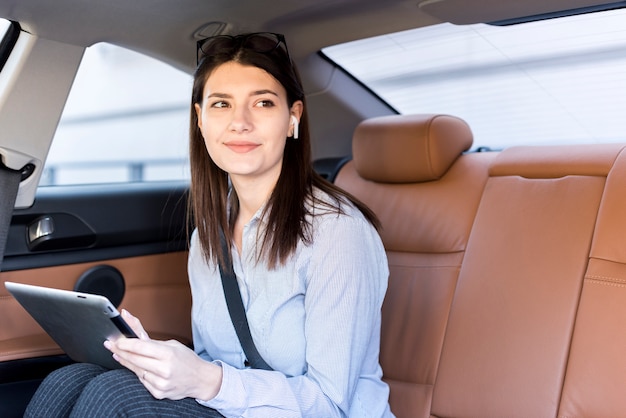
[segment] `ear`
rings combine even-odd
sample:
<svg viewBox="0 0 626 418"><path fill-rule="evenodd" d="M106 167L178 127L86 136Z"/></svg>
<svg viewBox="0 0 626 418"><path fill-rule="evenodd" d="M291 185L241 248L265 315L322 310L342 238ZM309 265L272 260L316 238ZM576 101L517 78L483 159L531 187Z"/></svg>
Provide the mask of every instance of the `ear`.
<svg viewBox="0 0 626 418"><path fill-rule="evenodd" d="M302 101L298 100L292 105L290 111L290 115L295 116L298 121L299 121L302 115L303 111L303 106L304 106Z"/></svg>
<svg viewBox="0 0 626 418"><path fill-rule="evenodd" d="M196 112L197 118L197 123L199 128L202 129L202 110L201 106L197 103L195 103L194 106Z"/></svg>

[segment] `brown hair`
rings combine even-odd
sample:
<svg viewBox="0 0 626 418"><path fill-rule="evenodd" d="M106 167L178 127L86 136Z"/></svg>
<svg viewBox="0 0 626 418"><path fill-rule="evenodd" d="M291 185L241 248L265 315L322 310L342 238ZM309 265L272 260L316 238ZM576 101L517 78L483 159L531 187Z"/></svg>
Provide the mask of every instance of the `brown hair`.
<svg viewBox="0 0 626 418"><path fill-rule="evenodd" d="M228 249L231 248L233 228L239 210L236 190L230 190L228 174L217 166L209 156L198 123L198 117L193 105L202 104L204 87L208 78L217 67L230 61L259 68L270 74L286 89L289 108L298 100L303 102L303 111L299 125L299 139L289 138L286 143L280 176L265 208L267 227L262 238L261 251L257 254L267 257L267 264L271 268L284 263L296 248L300 239L309 244L312 240L311 225L307 219L309 204L323 205L337 213L342 213L341 202L352 202L375 227L379 228L379 222L371 210L352 196L324 179L314 171L311 156L311 148L305 97L297 70L289 58L286 48L277 48L269 52L258 52L251 48L246 48L244 44L230 42L228 47L213 50L201 60L195 73L191 100L190 123L190 158L191 180L188 215L197 229L204 257L207 261L216 260L224 266L227 261L221 255L220 235L223 230ZM315 187L332 196L336 206L321 202L312 195Z"/></svg>

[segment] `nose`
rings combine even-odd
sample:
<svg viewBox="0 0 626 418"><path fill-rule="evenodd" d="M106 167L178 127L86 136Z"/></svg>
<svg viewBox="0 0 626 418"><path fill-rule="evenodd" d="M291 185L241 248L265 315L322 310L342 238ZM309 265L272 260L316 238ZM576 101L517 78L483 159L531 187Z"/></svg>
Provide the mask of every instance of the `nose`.
<svg viewBox="0 0 626 418"><path fill-rule="evenodd" d="M246 132L252 131L252 124L250 116L246 108L241 108L237 109L233 112L232 118L229 125L229 131L239 134Z"/></svg>

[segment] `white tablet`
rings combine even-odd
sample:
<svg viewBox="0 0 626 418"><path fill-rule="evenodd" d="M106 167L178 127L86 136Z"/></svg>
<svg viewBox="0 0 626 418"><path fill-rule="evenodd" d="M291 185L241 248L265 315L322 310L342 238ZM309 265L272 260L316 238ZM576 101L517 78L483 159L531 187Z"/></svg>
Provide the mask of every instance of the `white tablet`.
<svg viewBox="0 0 626 418"><path fill-rule="evenodd" d="M107 298L103 296L11 282L5 282L6 288L63 350L73 360L77 362L85 362L98 364L108 368L123 368L120 364L112 358L112 353L103 346L103 342L108 339L113 340L123 337L137 337Z"/></svg>

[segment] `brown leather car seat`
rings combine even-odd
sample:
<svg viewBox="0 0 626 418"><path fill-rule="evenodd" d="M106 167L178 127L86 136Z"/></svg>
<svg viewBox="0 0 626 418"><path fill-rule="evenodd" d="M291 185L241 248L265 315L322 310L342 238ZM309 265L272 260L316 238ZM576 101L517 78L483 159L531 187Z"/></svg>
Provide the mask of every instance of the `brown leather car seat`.
<svg viewBox="0 0 626 418"><path fill-rule="evenodd" d="M377 118L359 124L353 139L354 159L340 170L336 183L367 203L382 220L381 235L388 254L390 269L389 287L383 308L381 363L391 390L390 400L392 411L400 417L591 417L626 416L626 398L623 393L626 380L626 244L626 146L622 144L601 144L560 147L514 147L498 153L461 153L471 146L471 132L465 123L451 116L420 115Z"/></svg>
<svg viewBox="0 0 626 418"><path fill-rule="evenodd" d="M559 413L558 417L617 417L626 415L626 210L626 151L622 150L608 176L600 207L591 248L589 263L584 279L581 298L578 310Z"/></svg>
<svg viewBox="0 0 626 418"><path fill-rule="evenodd" d="M391 388L390 400L392 411L399 417L429 416L431 399L450 306L469 234L486 180L492 153L461 154L472 146L472 134L468 125L459 118L445 115L412 115L374 118L361 123L355 131L353 139L353 159L340 170L335 183L360 199L376 213L382 224L381 235L388 255L390 270L389 286L383 308L381 350L380 358L386 380Z"/></svg>
<svg viewBox="0 0 626 418"><path fill-rule="evenodd" d="M580 145L565 147L524 147L505 149L493 162L467 246L451 310L434 391L431 417L556 417L558 412L569 358L570 346L598 212L605 188L605 181L623 145ZM577 335L592 334L590 328L579 323ZM566 417L588 416L579 412L570 415L572 401L568 401ZM577 344L575 353L589 351L589 347ZM594 308L585 303L589 321ZM588 395L578 390L577 403ZM591 386L582 375L582 389ZM621 369L622 389L626 371ZM578 366L577 372L587 373Z"/></svg>

